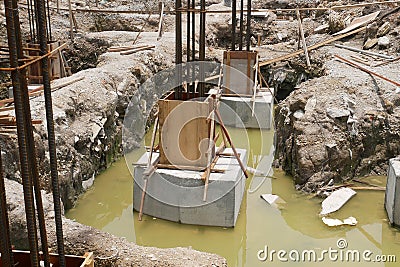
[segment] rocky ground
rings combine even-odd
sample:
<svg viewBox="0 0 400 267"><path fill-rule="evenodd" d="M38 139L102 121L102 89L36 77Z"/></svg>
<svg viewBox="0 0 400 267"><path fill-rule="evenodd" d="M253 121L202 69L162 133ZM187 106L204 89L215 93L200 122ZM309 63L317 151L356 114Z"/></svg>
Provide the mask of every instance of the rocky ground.
<svg viewBox="0 0 400 267"><path fill-rule="evenodd" d="M157 42L156 27L150 26L143 29L154 33L144 33L137 39L138 33L133 31L139 29L147 17L140 16L124 16L124 23L131 23L131 28L119 28L118 23L114 23L118 15L111 15L100 21L105 24L117 25L107 30L96 21L98 17L85 14L77 15L77 19L82 27L75 34L73 43L68 40L68 23L64 12L52 14L57 18L53 30L53 36L69 43L66 55L73 68L74 75L53 82L52 87L72 81L76 81L53 92L53 105L61 196L65 209L71 208L79 196L92 185L94 179L98 173L108 167L111 162L122 153L122 124L126 107L140 85L154 74L173 65L174 40L167 32L162 40ZM63 218L65 241L67 253L81 255L86 251L93 251L96 256L96 266L226 266L226 261L219 256L195 251L189 248L158 249L141 247L117 237ZM11 133L0 137L2 150L13 242L17 248L27 248L27 242L20 173L18 164L19 160L16 135ZM49 161L43 95L31 99L32 118L44 121L41 125L35 125L34 132L42 188L47 192L51 191L49 177ZM118 53L106 53L107 48L111 46L131 45L135 39L137 44L154 44L157 48L123 56ZM55 249L55 239L52 206L52 198L46 194L44 203L50 246ZM22 18L22 27L26 35L26 21ZM144 110L134 119L140 119L146 115ZM5 32L1 31L3 44L6 43ZM116 251L119 256L106 259ZM131 140L130 147L137 145L136 140Z"/></svg>
<svg viewBox="0 0 400 267"><path fill-rule="evenodd" d="M312 64L311 68L304 67L305 57L288 60L266 70L278 91L294 85L295 89L279 104L275 112L277 143L276 156L281 167L294 177L297 187L307 192L314 192L320 187L328 184L331 179L336 182L342 182L352 178L367 175L386 175L388 159L400 154L399 88L394 85L334 59L334 54L350 58L358 54L329 45L310 54ZM387 22L391 25L386 37L392 41L386 46L376 45L371 51L397 57L400 51L398 44L399 21L398 13L381 19L377 24L377 28ZM397 61L383 66L375 67L359 64L398 82L399 67ZM367 30L366 34L362 33L338 42L348 46L362 48L371 33ZM326 34L308 34L307 39L308 46L329 38ZM289 38L284 45L279 44L268 47L283 49L287 51L297 43ZM371 11L360 8L356 14L360 16ZM379 63L379 59L369 59L371 65ZM392 9L388 8L381 11L383 13ZM376 38L376 29L372 36Z"/></svg>
<svg viewBox="0 0 400 267"><path fill-rule="evenodd" d="M111 234L105 233L88 226L83 225L63 217L64 242L67 255L82 255L88 251L94 251L96 266L180 266L184 267L191 266L227 266L225 259L214 254L205 253L196 251L190 248L178 248L162 249L150 247L141 247L127 241L123 238L112 236ZM11 225L11 231L13 235L13 243L19 248L29 248L26 236L26 226L22 186L17 182L6 179L5 178ZM44 210L48 235L49 248L53 251L57 251L54 221L54 216L52 200L52 195L42 192Z"/></svg>
<svg viewBox="0 0 400 267"><path fill-rule="evenodd" d="M387 158L400 154L399 129L400 125L399 110L400 102L398 88L334 59L335 54L349 56L353 53L328 45L310 53L312 67L306 67L304 55L261 68L270 86L275 87L280 101L275 112L277 143L276 163L293 176L298 187L310 192L332 180L339 182L359 175L374 174L385 174ZM62 199L66 208L72 207L77 197L91 185L98 172L106 168L121 153L121 139L122 123L129 100L141 84L154 74L173 65L174 61L174 16L165 15L164 26L165 34L161 40L156 41L158 15L107 14L76 12L78 28L73 42L68 40L69 29L68 12L52 13L53 38L69 43L66 55L75 75L55 82L53 86L79 78L84 79L53 92L58 163L61 185ZM116 265L126 266L224 266L224 261L215 255L201 254L189 249L160 250L153 248L142 248L123 240L68 220L64 218L68 252L82 254L84 249L93 250L99 255L109 255L114 245L120 252ZM257 48L263 60L273 58L299 49L295 13L268 12L267 17L253 17L252 22L253 27L252 40L256 44L257 35L261 35L261 46ZM303 12L303 23L307 44L311 45L330 38L332 33L346 27L346 17L353 18L376 11L377 7L363 8L347 10ZM230 14L207 16L207 55L210 60L221 60L222 50L230 46ZM18 155L15 135L1 135L0 142L4 154L3 159L9 197L16 203L21 200L20 186L11 180L20 181L18 166ZM44 189L49 192L49 163L46 130L44 124L34 127L41 181ZM391 29L385 35L390 41L388 46L375 46L372 51L397 56L400 52L399 39L400 27L398 12L381 20L377 26L389 21ZM254 6L258 8L284 8L340 5L359 1L268 1L254 1ZM118 45L131 45L143 25L144 32L137 40L137 44L155 44L155 49L126 56L106 52L108 47ZM149 9L157 7L157 1L100 1L97 8L131 9ZM23 212L19 205L10 206L16 245L24 246ZM44 101L42 96L31 99L32 114L34 118L44 120ZM398 82L398 63L394 62L384 66L373 69ZM355 36L342 40L345 44L361 48L366 38L363 32ZM95 2L74 2L74 8L96 8ZM6 44L5 27L0 27L0 44ZM27 37L27 17L21 16L23 32ZM314 29L325 24L329 27L317 34ZM220 4L214 4L210 9L227 9ZM171 10L173 1L166 1L166 8ZM1 83L9 81L7 75L2 75ZM0 24L5 25L4 17L0 11ZM367 37L375 38L373 30L369 30ZM108 246L100 246L106 238ZM50 239L54 248L54 235ZM130 146L136 146L133 139Z"/></svg>

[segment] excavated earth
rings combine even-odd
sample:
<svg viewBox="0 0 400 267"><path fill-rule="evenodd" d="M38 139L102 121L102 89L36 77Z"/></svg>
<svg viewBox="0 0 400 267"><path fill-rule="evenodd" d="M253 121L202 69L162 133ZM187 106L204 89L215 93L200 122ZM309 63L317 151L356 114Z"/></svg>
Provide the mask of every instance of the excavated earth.
<svg viewBox="0 0 400 267"><path fill-rule="evenodd" d="M277 138L276 164L293 176L297 188L307 192L314 192L331 181L340 182L367 175L386 175L388 159L400 155L400 90L397 86L335 59L334 54L350 59L358 54L329 45L310 53L312 67L308 68L304 65L305 60L303 56L268 68L264 71L270 74L270 79L277 90L285 90L285 83L294 85L294 90L278 104L275 113L276 134ZM397 57L400 52L399 41L400 20L397 12L382 19L377 26L390 22L390 29L386 36L391 41L387 47L375 47L369 51ZM397 61L378 67L367 66L357 63L398 83L400 69ZM366 36L363 32L336 43L358 48L362 48ZM309 35L306 39L308 46L331 38L325 33ZM269 46L293 51L293 41L289 40L285 45L280 44ZM355 15L359 16L372 12L361 7ZM369 60L371 65L379 63L379 58ZM391 9L382 9L382 13ZM264 54L267 59L271 54ZM304 82L301 78L306 78Z"/></svg>
<svg viewBox="0 0 400 267"><path fill-rule="evenodd" d="M400 154L400 105L399 88L334 59L335 54L349 57L352 52L329 45L311 52L311 67L306 67L304 55L261 68L268 82L278 93L279 102L275 111L276 135L276 164L292 175L299 189L311 192L324 185L332 179L339 182L363 175L385 175L388 158ZM73 42L68 41L69 27L67 10L59 13L52 12L53 38L68 42L70 47L64 52L75 75L54 82L54 86L79 78L83 79L53 92L53 102L58 162L62 200L66 209L71 208L80 194L89 188L98 173L109 166L112 161L121 154L121 135L125 110L131 98L142 83L159 71L174 65L174 17L166 14L164 22L164 37L156 42L158 16L119 14L103 15L77 12L76 17L79 27ZM195 251L189 248L160 249L139 247L125 240L63 218L67 253L82 254L86 250L94 251L97 256L96 266L226 266L226 261L219 256ZM252 42L256 44L257 35L261 35L261 46L257 48L263 60L277 57L298 50L297 23L294 14L281 18L279 14L269 12L267 18L253 17ZM18 163L19 159L15 135L0 135L6 181L7 195L12 225L13 242L20 248L27 248L25 220ZM316 33L312 29L331 21L331 31L343 26L334 19L349 16L355 17L374 12L374 8L359 8L351 11L313 12L302 14L307 45L311 45L331 38L332 31ZM46 192L50 192L49 171L49 161L43 96L31 99L32 117L43 120L43 125L36 125L34 132L42 186ZM230 43L230 15L215 15L209 17L206 35L209 60L221 60L222 52ZM357 1L305 1L254 1L255 8L285 8L336 5L361 2ZM390 22L390 30L387 34L391 41L388 47L379 49L375 47L372 51L394 55L400 53L399 45L400 21L397 13L382 20ZM134 3L123 1L101 1L98 8L131 9L154 9L159 4L155 1L138 1ZM156 45L155 49L124 56L114 53L106 52L108 47L118 45L131 45L136 38L136 43ZM43 192L51 246L55 248L52 201L48 193ZM399 65L394 62L374 69L377 72L398 81ZM364 40L364 33L341 40L348 46L361 47ZM27 37L28 23L25 16L20 16L23 32ZM5 27L0 27L0 44L6 44ZM87 8L85 3L75 2L74 7ZM1 74L1 83L9 81L9 76ZM166 1L166 8L171 9L174 1ZM137 32L143 26L145 32L137 38ZM136 140L130 140L129 147L137 146ZM218 4L209 8L224 9L223 5ZM0 13L1 24L5 25L4 15ZM7 90L3 85L2 98ZM117 252L117 256L105 259ZM93 8L94 3L87 2ZM133 101L138 106L142 103Z"/></svg>
<svg viewBox="0 0 400 267"><path fill-rule="evenodd" d="M75 75L54 81L53 86L76 81L52 92L61 198L65 209L71 208L79 196L91 186L97 174L106 168L118 157L122 154L122 124L127 106L140 85L154 74L173 65L174 39L168 36L157 42L156 28L150 22L145 30L154 32L154 34L143 33L138 39L136 31L148 17L122 16L125 23L133 23L129 31L116 31L113 27L106 31L92 30L99 15L77 14L77 21L81 28L75 34L73 43L68 40L68 18L63 10L60 14L52 13L53 34L55 38L69 43L66 55ZM195 251L190 248L179 248L163 249L138 246L126 240L67 219L63 216L63 224L66 254L83 255L85 251L93 251L96 257L96 266L226 266L226 260L218 255ZM19 167L19 160L16 134L11 133L0 137L9 213L11 226L12 242L17 249L28 249L28 245L22 188ZM50 171L43 95L31 98L32 118L44 121L41 125L35 125L34 134L46 220L50 249L56 251L53 203L50 185ZM137 45L157 45L154 49L123 56L118 53L107 53L107 47L131 45L135 39ZM124 9L152 8L151 1L143 1L132 6L128 4ZM22 15L21 26L25 35L27 34L27 22ZM1 42L6 45L5 27L1 27ZM101 8L116 8L117 4L106 4ZM117 15L110 15L107 19L111 25ZM130 140L130 148L137 146L136 140ZM2 76L5 83L9 80L7 76ZM138 114L139 121L145 114Z"/></svg>

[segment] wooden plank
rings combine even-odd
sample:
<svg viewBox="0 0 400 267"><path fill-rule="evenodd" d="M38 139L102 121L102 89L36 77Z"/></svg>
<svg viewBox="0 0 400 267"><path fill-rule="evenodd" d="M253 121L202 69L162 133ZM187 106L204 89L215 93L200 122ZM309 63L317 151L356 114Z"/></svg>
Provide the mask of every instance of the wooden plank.
<svg viewBox="0 0 400 267"><path fill-rule="evenodd" d="M243 95L248 94L252 94L250 85L251 81L254 81L254 70L253 68L255 64L258 52L239 51L224 51L224 61L225 65L223 69L224 74L223 77L224 77L222 87L225 88L224 93L230 94L232 91L238 94ZM232 73L230 68L235 69L250 79L244 79L237 74L240 74L236 72Z"/></svg>
<svg viewBox="0 0 400 267"><path fill-rule="evenodd" d="M70 81L66 82L56 86L52 86L51 90L54 91L74 83L80 81L84 79L84 77L79 77L81 78L74 79ZM39 86L39 87L28 92L29 96L32 97L40 95L43 93L43 85ZM14 98L9 98L1 100L0 101L0 107L6 105L4 104L12 103L14 102Z"/></svg>
<svg viewBox="0 0 400 267"><path fill-rule="evenodd" d="M335 46L341 48L356 52L367 55L374 56L386 59L394 59L392 58L394 57L383 54L370 51L360 49L353 47L337 44L335 44Z"/></svg>
<svg viewBox="0 0 400 267"><path fill-rule="evenodd" d="M86 252L84 255L85 259L83 263L82 263L80 267L94 267L94 256L93 252Z"/></svg>
<svg viewBox="0 0 400 267"><path fill-rule="evenodd" d="M225 76L223 76L227 78L226 79L224 87L227 89L225 93L231 93L230 86L229 87L231 74L230 71L232 69L228 68L226 70L227 72ZM231 51L224 51L224 60L226 56L226 65L230 67L231 63Z"/></svg>
<svg viewBox="0 0 400 267"><path fill-rule="evenodd" d="M331 38L322 42L313 45L308 47L308 51L310 51L326 45L333 42L362 31L366 29L366 27L362 27L353 31L340 35ZM305 50L298 50L298 51L288 54L272 59L267 60L263 61L260 63L260 67L278 62L297 56L305 52L303 51Z"/></svg>
<svg viewBox="0 0 400 267"><path fill-rule="evenodd" d="M171 164L189 166L200 166L205 168L207 165L207 158L205 154L207 150L207 144L201 141L209 138L209 124L207 120L209 105L207 102L171 100L159 100L159 124L160 163L165 164Z"/></svg>
<svg viewBox="0 0 400 267"><path fill-rule="evenodd" d="M158 169L165 169L178 170L197 171L201 172L205 171L205 168L203 167L189 166L178 165L166 164L160 164L160 163L156 165ZM209 170L213 173L223 173L227 170L223 169L212 168ZM139 165L142 166L144 165Z"/></svg>
<svg viewBox="0 0 400 267"><path fill-rule="evenodd" d="M149 46L151 45L143 47L130 50L123 52L120 53L120 55L128 55L133 54L137 52L146 50L151 49L156 47L153 45Z"/></svg>
<svg viewBox="0 0 400 267"><path fill-rule="evenodd" d="M120 52L136 49L146 47L148 47L148 45L137 45L135 46L129 46L115 47L111 47L106 51L111 52Z"/></svg>
<svg viewBox="0 0 400 267"><path fill-rule="evenodd" d="M311 66L308 51L305 39L304 32L301 19L300 12L297 8L296 13L299 27L299 31L301 39L303 45L304 55L305 53L307 67L310 68Z"/></svg>
<svg viewBox="0 0 400 267"><path fill-rule="evenodd" d="M73 25L72 11L72 7L71 0L68 0L68 6L69 18L70 38L72 42L74 38Z"/></svg>

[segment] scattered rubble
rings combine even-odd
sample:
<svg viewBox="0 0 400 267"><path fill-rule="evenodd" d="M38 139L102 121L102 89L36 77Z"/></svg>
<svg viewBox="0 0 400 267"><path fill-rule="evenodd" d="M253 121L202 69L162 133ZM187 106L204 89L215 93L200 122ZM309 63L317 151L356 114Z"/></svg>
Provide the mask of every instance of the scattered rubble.
<svg viewBox="0 0 400 267"><path fill-rule="evenodd" d="M357 193L353 190L345 187L335 191L326 198L322 203L322 209L320 213L320 215L326 215L330 213L334 212L338 210Z"/></svg>
<svg viewBox="0 0 400 267"><path fill-rule="evenodd" d="M351 216L343 220L338 219L334 219L325 217L322 218L323 223L331 227L346 225L354 226L357 225L358 221L353 217Z"/></svg>
<svg viewBox="0 0 400 267"><path fill-rule="evenodd" d="M400 154L400 119L398 115L400 103L396 86L379 78L372 77L365 73L344 63L340 63L332 58L335 54L355 60L376 73L384 76L392 81L398 81L398 66L391 58L397 58L399 50L396 42L392 38L399 40L399 35L389 26L398 23L398 16L394 15L385 17L374 24L369 24L366 34L358 34L344 40L340 48L324 47L312 51L310 55L312 64L315 57L322 54L326 56L323 65L324 75L314 78L308 76L308 80L292 87L292 92L278 105L275 114L277 141L277 161L294 179L299 188L307 192L315 192L333 178L335 182L343 182L357 176L368 175L385 175L388 158ZM376 39L377 46L361 55L354 51L347 51L342 48L354 47L361 51L365 41ZM391 8L382 8L380 14L390 13ZM383 38L384 43L378 44L378 38ZM290 58L289 64L295 60ZM374 14L370 12L361 15Z"/></svg>

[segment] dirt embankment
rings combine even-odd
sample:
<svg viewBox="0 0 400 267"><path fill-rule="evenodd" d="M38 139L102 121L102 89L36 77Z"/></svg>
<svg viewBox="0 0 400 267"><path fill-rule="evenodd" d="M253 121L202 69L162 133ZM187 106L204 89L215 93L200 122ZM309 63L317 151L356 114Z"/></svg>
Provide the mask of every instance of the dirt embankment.
<svg viewBox="0 0 400 267"><path fill-rule="evenodd" d="M180 248L162 249L150 247L144 247L138 246L120 237L116 237L112 235L78 223L68 219L63 218L64 241L66 253L72 255L82 255L88 251L94 251L95 255L96 266L141 266L145 267L150 266L180 266L184 267L195 266L210 266L221 267L226 266L226 260L219 256L212 254L197 251L190 248ZM13 243L19 248L28 248L28 243L26 229L26 225L22 187L19 183L6 179L7 200L11 224L11 232L13 236ZM53 251L57 251L52 196L42 191L42 195L48 233L49 248Z"/></svg>
<svg viewBox="0 0 400 267"><path fill-rule="evenodd" d="M337 182L346 181L356 176L371 175L385 175L388 159L400 154L400 99L399 88L392 84L381 79L370 75L335 59L334 54L353 60L353 56L360 57L357 53L331 46L327 46L311 53L311 63L316 58L326 58L323 65L324 75L298 84L294 91L284 100L280 102L275 112L277 143L277 151L276 156L280 164L287 172L293 176L298 188L308 192L312 192L326 184L332 179ZM377 23L376 29L386 22L390 22L390 31L384 35L391 41L388 45L376 45L371 51L396 56L400 53L398 36L400 21L397 13ZM381 60L368 58L370 65L359 64L398 82L399 66L397 61L382 66L372 67ZM362 48L364 41L372 37L362 33L343 40L343 45ZM329 35L314 34L307 37L308 44L324 36L325 41ZM358 11L358 15L368 12L363 8ZM295 60L291 60L286 64L290 65ZM391 9L387 9L380 12L385 12Z"/></svg>

